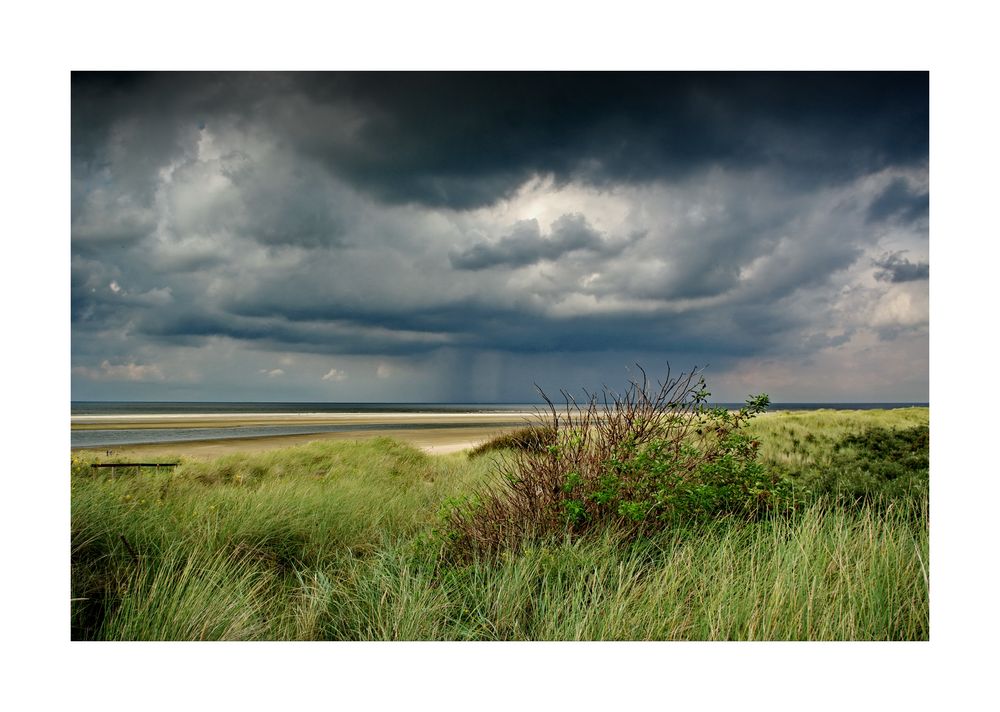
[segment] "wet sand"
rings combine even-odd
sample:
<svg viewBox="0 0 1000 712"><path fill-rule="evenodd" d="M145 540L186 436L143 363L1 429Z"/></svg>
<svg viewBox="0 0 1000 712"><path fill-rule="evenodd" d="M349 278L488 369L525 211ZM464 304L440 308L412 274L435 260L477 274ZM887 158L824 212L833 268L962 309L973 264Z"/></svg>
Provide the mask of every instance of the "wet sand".
<svg viewBox="0 0 1000 712"><path fill-rule="evenodd" d="M71 426L73 430L168 428L178 427L195 428L282 425L384 425L389 429L394 424L414 423L440 425L474 424L478 422L508 422L521 425L536 414L531 411L522 412L440 413L269 413L258 414L248 413L231 414L227 413L180 414L106 415L79 415L71 417Z"/></svg>
<svg viewBox="0 0 1000 712"><path fill-rule="evenodd" d="M284 414L213 414L114 416L73 416L71 428L81 430L106 429L187 428L317 424L385 425L371 430L270 436L113 446L100 446L73 449L102 453L110 449L118 459L175 459L180 457L206 459L234 453L257 452L294 446L320 440L360 440L378 437L388 437L411 444L433 454L446 454L470 448L503 431L523 427L534 416L532 412L448 414L423 413L332 414L328 413ZM415 430L393 427L418 422L432 427Z"/></svg>

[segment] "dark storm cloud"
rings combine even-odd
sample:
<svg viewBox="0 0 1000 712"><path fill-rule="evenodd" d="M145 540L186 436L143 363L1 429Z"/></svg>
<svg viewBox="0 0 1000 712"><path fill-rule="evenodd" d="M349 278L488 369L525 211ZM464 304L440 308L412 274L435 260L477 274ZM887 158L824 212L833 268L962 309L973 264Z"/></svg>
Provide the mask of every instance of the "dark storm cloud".
<svg viewBox="0 0 1000 712"><path fill-rule="evenodd" d="M449 342L444 335L407 329L391 330L370 323L294 321L281 317L251 318L206 310L194 311L186 310L173 313L146 314L137 327L142 334L156 338L160 342L197 346L206 337L224 337L253 343L259 347L276 350L291 349L306 352L336 354L411 354L431 350Z"/></svg>
<svg viewBox="0 0 1000 712"><path fill-rule="evenodd" d="M173 301L171 290L163 287L136 290L132 285L132 280L121 269L75 255L71 263L71 318L74 323L91 323L99 327L118 326L125 324L139 312L149 309L162 309Z"/></svg>
<svg viewBox="0 0 1000 712"><path fill-rule="evenodd" d="M458 269L477 270L498 266L519 267L534 264L543 260L555 260L567 253L583 250L598 254L609 255L622 251L627 243L614 244L607 241L588 224L584 216L580 214L566 214L557 219L552 225L550 235L543 237L536 219L521 221L513 227L512 232L495 243L476 244L461 252L450 254L451 265Z"/></svg>
<svg viewBox="0 0 1000 712"><path fill-rule="evenodd" d="M892 219L906 223L926 218L929 210L929 194L925 191L913 190L905 180L900 178L893 181L885 189L871 204L868 211L868 219L872 222L878 222Z"/></svg>
<svg viewBox="0 0 1000 712"><path fill-rule="evenodd" d="M170 325L164 332L181 338L191 335L222 335L299 343L317 342L336 352L372 355L390 347L392 353L429 350L447 344L473 350L496 350L514 353L534 354L554 351L595 353L625 348L692 354L712 354L715 359L788 349L787 333L808 323L812 315L787 301L735 304L725 309L703 308L677 313L636 313L587 314L558 318L517 305L502 306L484 297L441 304L431 307L401 304L386 308L301 306L233 305L231 313L218 315L206 325L201 317L192 315ZM348 334L353 329L372 329L376 335L363 339L331 338L331 329Z"/></svg>
<svg viewBox="0 0 1000 712"><path fill-rule="evenodd" d="M927 73L514 73L416 73L75 75L73 79L73 157L93 169L106 164L99 146L111 137L120 142L141 136L144 156L129 177L146 187L152 168L184 144L184 137L215 120L267 125L311 160L319 160L337 175L388 203L409 202L462 209L491 204L509 195L532 174L553 174L558 181L583 180L598 184L680 178L709 165L778 166L797 181L822 182L841 180L890 165L910 164L927 158Z"/></svg>
<svg viewBox="0 0 1000 712"><path fill-rule="evenodd" d="M929 279L929 264L922 262L912 263L902 256L904 252L897 252L884 255L879 259L873 261L873 265L879 268L874 277L879 281L897 283Z"/></svg>
<svg viewBox="0 0 1000 712"><path fill-rule="evenodd" d="M804 291L823 289L833 275L856 261L870 232L864 229L864 215L843 214L836 199L830 208L807 195L793 198L757 179L753 186L741 181L697 185L674 200L681 209L697 208L668 234L633 235L627 240L611 240L593 228L583 215L565 214L553 222L550 234L543 237L537 221L525 221L497 241L474 244L441 263L432 256L416 267L422 241L419 231L398 259L355 260L367 250L309 251L301 262L265 267L213 303L214 316L208 325L197 315L186 315L166 325L140 321L139 329L158 338L181 339L211 335L333 353L377 354L384 347L394 353L432 349L444 344L521 353L642 348L736 356L795 348L788 338L814 318L819 305L803 314L794 310ZM630 305L638 299L664 304L671 300L719 300L673 312L659 308L648 311ZM543 273L513 289L513 270L542 262ZM696 205L702 193L712 194L713 215ZM559 304L567 298L584 300L582 306L560 313ZM381 329L380 338L359 335L365 327ZM389 232L381 238L391 247L401 239ZM662 271L643 271L653 262L662 264ZM749 280L744 273L753 264L757 275ZM814 334L810 344L831 343ZM580 280L601 271L592 284Z"/></svg>
<svg viewBox="0 0 1000 712"><path fill-rule="evenodd" d="M173 160L190 152L191 142L198 132L197 120L190 113L237 111L225 107L233 102L233 93L223 91L222 86L230 81L206 74L136 73L90 73L73 72L71 84L71 154L74 195L72 207L75 238L77 217L97 190L104 191L112 205L127 202L138 210L148 209L152 204L155 190L160 178L159 171Z"/></svg>
<svg viewBox="0 0 1000 712"><path fill-rule="evenodd" d="M844 344L871 318L885 340L921 329L919 285L883 309L863 310L899 283L927 279L928 265L904 259L900 247L922 250L926 242L927 74L785 74L533 73L523 74L74 74L72 83L72 318L75 379L144 373L214 372L233 380L279 369L266 359L338 356L315 373L348 372L340 356L374 364L382 356L450 363L485 353L509 356L521 365L518 377L548 354L601 354L601 364L630 353L671 354L718 366L753 357L803 355ZM842 306L853 283L872 290ZM289 382L296 370L280 366Z"/></svg>
<svg viewBox="0 0 1000 712"><path fill-rule="evenodd" d="M488 204L507 195L533 173L556 175L558 180L587 180L597 183L680 178L707 165L751 166L779 164L801 181L839 180L890 165L922 160L927 154L927 74L785 74L593 73L463 74L441 75L388 73L375 75L303 76L297 79L314 106L351 102L364 118L350 142L330 141L329 134L305 121L291 128L304 146L384 200L463 208Z"/></svg>

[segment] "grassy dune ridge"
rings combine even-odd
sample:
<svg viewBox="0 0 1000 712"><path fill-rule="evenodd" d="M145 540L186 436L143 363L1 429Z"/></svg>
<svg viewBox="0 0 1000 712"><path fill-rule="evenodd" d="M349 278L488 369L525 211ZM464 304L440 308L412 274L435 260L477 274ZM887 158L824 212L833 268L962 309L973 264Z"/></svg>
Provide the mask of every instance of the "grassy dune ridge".
<svg viewBox="0 0 1000 712"><path fill-rule="evenodd" d="M866 429L877 428L903 429L929 425L929 409L925 407L909 407L889 410L827 410L771 412L758 417L748 425L748 430L761 440L761 457L767 463L793 470L808 467L821 467L829 463L833 452L833 445L847 436L863 433Z"/></svg>
<svg viewBox="0 0 1000 712"><path fill-rule="evenodd" d="M848 505L828 492L814 494L794 516L750 521L730 517L680 528L628 544L611 532L571 541L552 539L494 560L449 564L436 531L447 499L465 496L490 479L498 452L472 459L461 453L434 457L391 439L324 441L287 449L184 462L175 470L122 476L89 469L90 453L75 454L72 469L72 638L80 639L145 640L326 640L678 640L921 640L929 637L927 497L913 492ZM852 468L856 454L844 439L877 428L903 430L927 426L927 408L887 411L826 411L767 414L749 426L761 443L761 461L800 483L805 497L811 483L831 481L830 467Z"/></svg>

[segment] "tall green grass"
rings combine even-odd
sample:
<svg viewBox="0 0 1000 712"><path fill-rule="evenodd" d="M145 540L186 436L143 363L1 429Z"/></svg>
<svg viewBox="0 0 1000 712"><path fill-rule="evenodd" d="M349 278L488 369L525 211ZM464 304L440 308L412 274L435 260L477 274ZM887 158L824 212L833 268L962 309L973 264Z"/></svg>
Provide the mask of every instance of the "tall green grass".
<svg viewBox="0 0 1000 712"><path fill-rule="evenodd" d="M770 471L780 474L795 487L800 497L811 498L823 496L850 501L888 502L900 497L927 497L929 493L929 410L925 408L902 408L893 410L784 412L761 417L749 424L748 431L761 441L760 459Z"/></svg>
<svg viewBox="0 0 1000 712"><path fill-rule="evenodd" d="M262 566L247 552L229 554L197 545L191 547L169 546L159 557L140 562L127 573L119 588L117 603L103 627L104 637L114 640L249 640L268 635L271 631L269 620L273 615L276 602L271 589L275 586L275 572Z"/></svg>
<svg viewBox="0 0 1000 712"><path fill-rule="evenodd" d="M724 521L628 545L609 535L602 538L536 546L516 555L437 570L433 554L416 555L404 547L391 547L345 571L336 586L314 591L314 608L325 612L314 620L322 637L375 640L417 639L468 640L919 640L928 638L927 531L914 523L913 512L831 509L817 503L795 519L765 522Z"/></svg>
<svg viewBox="0 0 1000 712"><path fill-rule="evenodd" d="M834 454L834 444L848 436L860 434L872 428L904 429L929 425L929 409L924 406L886 410L827 410L775 412L761 415L747 425L747 431L761 440L760 456L764 463L794 473L813 467L823 467L831 464Z"/></svg>
<svg viewBox="0 0 1000 712"><path fill-rule="evenodd" d="M152 587L150 576L164 570L177 571L179 561L209 561L194 568L206 577L212 568L229 567L241 573L251 566L273 578L272 595L287 599L299 572L374 553L387 538L419 538L434 524L440 503L486 475L491 462L468 463L462 456L432 457L410 447L386 439L355 443L321 443L258 455L232 456L209 462L189 462L169 473L113 476L102 470L93 475L86 462L78 462L72 480L73 638L116 638L118 633L108 628L123 600L122 591L133 590L137 581ZM168 576L150 589L164 596ZM264 637L284 632L273 627Z"/></svg>
<svg viewBox="0 0 1000 712"><path fill-rule="evenodd" d="M609 532L569 542L556 539L538 542L519 553L459 565L447 562L435 532L442 503L449 497L462 496L491 477L491 458L433 457L391 440L327 442L267 453L184 463L173 472L112 476L77 462L72 475L72 633L73 639L156 640L921 640L929 637L927 498L905 497L848 507L831 500L816 500L790 517L745 521L732 517L676 529L628 544ZM783 413L754 422L767 460L802 449L804 467L823 467L825 448L848 434L885 421L886 416L802 414L787 422ZM926 422L926 408L922 414L892 413L902 427Z"/></svg>

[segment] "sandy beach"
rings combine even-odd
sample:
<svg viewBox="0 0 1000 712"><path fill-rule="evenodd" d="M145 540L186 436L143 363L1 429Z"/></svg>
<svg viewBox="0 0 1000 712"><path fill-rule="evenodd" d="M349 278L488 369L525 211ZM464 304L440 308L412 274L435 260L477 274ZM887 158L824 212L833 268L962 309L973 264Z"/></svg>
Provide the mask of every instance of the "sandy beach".
<svg viewBox="0 0 1000 712"><path fill-rule="evenodd" d="M103 415L75 415L70 418L72 431L128 430L133 431L198 428L209 432L205 437L174 441L113 445L77 445L71 451L113 452L118 459L179 458L211 458L234 453L263 451L294 446L318 440L361 440L379 437L388 437L411 444L431 454L449 454L470 448L502 432L537 422L538 411L502 411L439 413L390 412L374 413L207 413ZM344 431L264 434L248 431L247 436L233 437L233 428L265 428L269 426L317 427L330 426L346 426ZM212 430L224 428L229 432L216 437L210 434Z"/></svg>
<svg viewBox="0 0 1000 712"><path fill-rule="evenodd" d="M209 458L240 452L255 452L292 446L318 440L358 440L379 437L390 437L413 445L433 454L448 454L469 448L503 431L523 426L533 419L536 413L529 411L516 412L452 413L230 413L112 415L80 415L71 417L71 429L76 430L130 430L184 428L228 428L248 426L328 425L367 426L363 431L326 432L288 435L266 435L241 438L213 439L114 446L77 447L72 450L113 451L116 457L182 457ZM406 429L412 424L419 424L421 429Z"/></svg>

